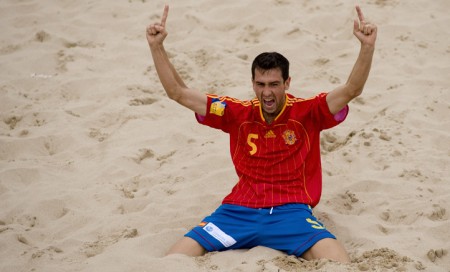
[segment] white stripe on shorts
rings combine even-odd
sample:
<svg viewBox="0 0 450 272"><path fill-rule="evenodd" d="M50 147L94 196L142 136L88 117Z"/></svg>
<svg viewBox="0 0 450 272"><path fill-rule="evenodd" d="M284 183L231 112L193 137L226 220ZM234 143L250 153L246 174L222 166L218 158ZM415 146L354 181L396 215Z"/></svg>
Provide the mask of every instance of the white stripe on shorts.
<svg viewBox="0 0 450 272"><path fill-rule="evenodd" d="M237 242L234 238L228 235L219 228L214 224L210 222L202 228L205 230L205 231L216 239L226 247L229 247L233 245Z"/></svg>

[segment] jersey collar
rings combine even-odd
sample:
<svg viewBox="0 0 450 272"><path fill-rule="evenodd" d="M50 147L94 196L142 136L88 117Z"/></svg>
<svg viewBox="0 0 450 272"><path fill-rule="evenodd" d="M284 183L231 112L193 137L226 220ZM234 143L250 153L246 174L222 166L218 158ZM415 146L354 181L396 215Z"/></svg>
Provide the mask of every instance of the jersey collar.
<svg viewBox="0 0 450 272"><path fill-rule="evenodd" d="M271 124L275 123L279 118L281 116L282 116L285 111L287 104L288 98L289 98L288 94L285 94L285 101L282 109L278 115L276 116ZM269 124L266 121L262 111L262 106L259 100L258 99L259 111L261 120L265 122L263 123Z"/></svg>

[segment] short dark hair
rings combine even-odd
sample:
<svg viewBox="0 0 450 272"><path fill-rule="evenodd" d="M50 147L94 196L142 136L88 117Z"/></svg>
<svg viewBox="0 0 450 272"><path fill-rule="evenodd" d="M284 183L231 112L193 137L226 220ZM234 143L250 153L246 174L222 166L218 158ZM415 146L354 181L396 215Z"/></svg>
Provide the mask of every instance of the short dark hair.
<svg viewBox="0 0 450 272"><path fill-rule="evenodd" d="M255 78L255 69L266 71L273 69L280 68L284 82L289 78L289 62L284 56L279 53L275 52L265 52L258 55L254 60L251 67L252 77L253 81Z"/></svg>

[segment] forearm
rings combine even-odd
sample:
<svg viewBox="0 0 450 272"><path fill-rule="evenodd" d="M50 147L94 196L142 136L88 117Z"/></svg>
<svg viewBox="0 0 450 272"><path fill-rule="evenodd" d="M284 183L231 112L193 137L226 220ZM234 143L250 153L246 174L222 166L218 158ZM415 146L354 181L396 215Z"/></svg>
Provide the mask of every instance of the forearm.
<svg viewBox="0 0 450 272"><path fill-rule="evenodd" d="M355 97L361 94L365 84L368 78L372 63L373 56L374 52L374 46L366 45L362 45L357 59L350 75L346 83L349 91L349 95Z"/></svg>
<svg viewBox="0 0 450 272"><path fill-rule="evenodd" d="M366 22L363 14L359 6L356 6L356 10L358 14L358 20L354 20L354 24L353 33L360 42L361 46L358 58L357 59L346 83L337 87L333 91L329 92L326 98L330 112L333 114L337 113L353 99L360 95L368 78L369 74L371 68L377 34L377 29L376 25Z"/></svg>
<svg viewBox="0 0 450 272"><path fill-rule="evenodd" d="M176 101L180 100L181 92L181 88L187 88L187 87L173 66L168 57L163 45L159 45L155 46L151 46L150 48L153 59L155 66L157 72L160 80L168 96L172 99Z"/></svg>

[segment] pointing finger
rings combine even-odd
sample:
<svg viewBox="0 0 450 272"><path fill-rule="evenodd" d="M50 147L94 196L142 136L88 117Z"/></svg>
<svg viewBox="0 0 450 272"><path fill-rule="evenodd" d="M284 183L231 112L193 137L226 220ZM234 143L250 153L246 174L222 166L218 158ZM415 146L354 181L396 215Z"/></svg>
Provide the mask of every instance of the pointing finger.
<svg viewBox="0 0 450 272"><path fill-rule="evenodd" d="M356 9L358 16L360 22L365 21L364 16L362 12L360 7L359 6L358 4L356 7Z"/></svg>
<svg viewBox="0 0 450 272"><path fill-rule="evenodd" d="M164 10L163 15L161 21L161 26L165 27L166 21L168 16L169 6L167 5L166 4Z"/></svg>

